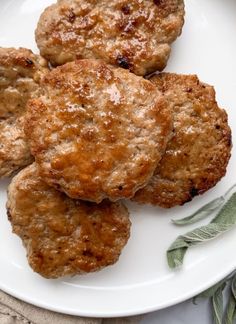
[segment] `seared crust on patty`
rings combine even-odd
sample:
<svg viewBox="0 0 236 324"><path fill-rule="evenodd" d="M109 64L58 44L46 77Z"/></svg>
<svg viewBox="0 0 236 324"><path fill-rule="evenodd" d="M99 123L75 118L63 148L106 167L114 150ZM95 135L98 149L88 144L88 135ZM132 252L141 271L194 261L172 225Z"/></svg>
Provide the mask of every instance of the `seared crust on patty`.
<svg viewBox="0 0 236 324"><path fill-rule="evenodd" d="M172 117L168 106L162 95L151 82L120 68L115 68L97 60L80 60L57 68L45 76L42 85L42 95L37 99L29 101L25 130L29 140L32 154L34 155L42 177L50 185L64 192L72 198L82 199L99 202L106 198L114 201L119 199L132 197L137 190L147 184L163 154L172 129Z"/></svg>
<svg viewBox="0 0 236 324"><path fill-rule="evenodd" d="M21 238L27 250L27 255L29 263L34 271L47 278L56 278L68 275L82 274L99 270L106 266L114 264L118 259L121 252L128 240L130 233L130 225L128 209L121 203L113 203L106 201L99 205L92 203L75 200L73 200L45 184L39 176L37 170L36 165L32 164L20 172L12 181L8 190L8 199L7 206L9 219L12 225L13 232Z"/></svg>
<svg viewBox="0 0 236 324"><path fill-rule="evenodd" d="M53 4L44 11L40 18L36 32L36 41L40 50L41 55L47 59L54 65L60 65L73 60L85 58L96 58L101 59L108 63L128 69L138 75L144 75L155 71L164 69L170 54L170 45L181 33L182 27L184 23L184 4L183 0L132 0L128 1L122 0L101 0L97 1L91 0L58 0L57 4Z"/></svg>
<svg viewBox="0 0 236 324"><path fill-rule="evenodd" d="M227 116L226 112L218 107L215 97L215 92L213 87L200 82L197 76L191 75L182 75L163 73L152 77L151 81L156 85L158 89L164 93L172 108L174 123L174 135L168 144L166 152L156 170L154 175L148 185L144 188L138 191L133 199L140 203L149 203L167 208L183 204L191 200L195 196L203 193L214 186L225 174L231 151L231 131L228 125Z"/></svg>
<svg viewBox="0 0 236 324"><path fill-rule="evenodd" d="M39 84L42 77L48 70L46 61L38 55L33 54L30 50L22 48L18 49L10 48L0 48L0 177L8 176L19 169L31 163L33 159L30 152L26 137L24 133L23 124L24 115L28 99L37 95L39 91Z"/></svg>

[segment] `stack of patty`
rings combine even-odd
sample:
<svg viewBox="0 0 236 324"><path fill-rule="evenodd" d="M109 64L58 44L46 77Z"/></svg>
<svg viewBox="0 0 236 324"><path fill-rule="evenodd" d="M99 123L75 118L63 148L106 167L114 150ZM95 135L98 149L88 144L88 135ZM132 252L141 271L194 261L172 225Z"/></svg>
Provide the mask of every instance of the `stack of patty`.
<svg viewBox="0 0 236 324"><path fill-rule="evenodd" d="M148 203L167 208L183 204L214 186L225 174L231 151L231 135L226 112L218 107L213 87L200 82L197 77L161 73L144 80L143 75L165 68L170 52L170 44L180 35L184 20L184 5L182 0L141 1L107 0L94 1L72 0L58 0L57 4L48 7L41 16L36 32L36 39L42 59L26 50L0 49L7 59L0 59L0 71L8 71L0 80L0 91L4 96L1 122L8 126L0 129L0 138L7 138L7 142L1 141L0 175L5 176L36 161L16 175L9 186L7 208L14 232L21 237L26 248L30 266L46 278L52 278L95 271L116 262L130 235L130 223L128 211L120 199L131 199L143 204ZM16 92L14 104L6 98ZM50 71L45 68L45 58L50 64ZM26 82L23 91L19 82ZM8 154L14 150L18 155Z"/></svg>

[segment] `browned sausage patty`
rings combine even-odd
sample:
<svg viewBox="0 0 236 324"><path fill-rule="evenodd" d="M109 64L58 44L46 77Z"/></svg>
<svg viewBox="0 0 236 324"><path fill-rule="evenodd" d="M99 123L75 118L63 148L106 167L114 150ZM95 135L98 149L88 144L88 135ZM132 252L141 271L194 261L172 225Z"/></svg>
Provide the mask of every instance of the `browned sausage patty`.
<svg viewBox="0 0 236 324"><path fill-rule="evenodd" d="M47 183L64 192L70 197L92 201L99 202L106 198L113 200L132 197L136 191L145 185L150 179L165 150L172 128L172 117L168 106L163 96L151 82L135 75L126 70L109 66L98 60L80 60L57 68L45 76L42 85L42 95L37 99L29 101L25 130L30 142L31 150L39 167L41 175Z"/></svg>
<svg viewBox="0 0 236 324"><path fill-rule="evenodd" d="M180 75L163 73L157 76L153 76L151 80L157 87L158 89L164 93L172 108L174 121L174 136L168 144L166 152L155 172L155 174L147 186L136 193L134 200L141 203L149 203L167 208L177 205L181 205L189 201L195 196L203 193L214 186L225 174L231 151L231 132L227 122L227 116L226 112L218 107L215 97L215 92L213 87L200 82L196 75Z"/></svg>
<svg viewBox="0 0 236 324"><path fill-rule="evenodd" d="M36 165L32 164L20 172L12 181L8 190L8 200L7 204L9 220L12 224L13 232L21 238L27 250L27 255L29 263L34 271L47 278L56 278L68 275L82 274L99 270L106 266L114 264L118 259L121 252L128 240L130 233L130 223L127 208L120 203L113 203L105 201L99 205L92 203L75 200L73 200L45 184L39 176L37 170Z"/></svg>
<svg viewBox="0 0 236 324"><path fill-rule="evenodd" d="M30 50L22 48L18 49L10 48L0 48L0 177L8 176L17 170L31 163L33 159L30 152L23 129L23 118L26 108L26 104L29 98L36 96L39 90L39 83L42 76L47 70L46 65L46 61L39 56L32 53Z"/></svg>
<svg viewBox="0 0 236 324"><path fill-rule="evenodd" d="M170 44L180 35L184 21L184 0L132 0L128 1L122 0L61 0L47 8L41 16L36 32L36 40L42 56L46 58L54 65L60 65L73 60L84 58L98 58L103 60L108 63L128 69L138 75L144 75L157 70L161 70L166 66L170 51Z"/></svg>
<svg viewBox="0 0 236 324"><path fill-rule="evenodd" d="M24 116L16 118L12 117L5 120L0 120L0 177L4 177L9 176L15 171L24 167L28 165L33 161L25 134L23 130L24 126Z"/></svg>
<svg viewBox="0 0 236 324"><path fill-rule="evenodd" d="M17 115L21 115L25 110L26 104L28 100L34 93L38 91L40 79L47 70L46 68L47 64L45 60L39 56L32 53L32 51L24 48L14 49L16 48L0 48L0 119L4 119L10 117L14 117Z"/></svg>

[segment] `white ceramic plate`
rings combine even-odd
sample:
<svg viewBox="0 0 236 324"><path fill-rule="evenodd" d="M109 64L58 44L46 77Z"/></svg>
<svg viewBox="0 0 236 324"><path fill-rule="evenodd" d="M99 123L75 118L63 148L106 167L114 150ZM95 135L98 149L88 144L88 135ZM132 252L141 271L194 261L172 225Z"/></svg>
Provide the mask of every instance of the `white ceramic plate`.
<svg viewBox="0 0 236 324"><path fill-rule="evenodd" d="M191 226L183 228L176 227L170 223L170 219L185 216L192 212L210 200L222 194L236 181L236 153L234 149L232 158L229 165L227 175L215 188L203 196L184 206L166 211L158 208L142 207L129 203L133 225L131 238L118 263L100 272L84 276L61 280L46 280L32 272L26 261L25 252L20 240L16 236L11 234L11 229L6 216L5 208L7 181L1 181L0 206L1 210L0 229L0 288L9 293L23 300L39 306L64 313L87 316L106 317L130 315L152 311L172 305L191 297L212 285L236 268L236 230L231 231L222 237L208 244L192 249L187 254L184 266L180 271L170 271L166 263L165 252L170 244L179 234L189 230ZM236 76L236 40L235 36L236 24L236 0L186 0L186 22L182 36L174 45L171 59L168 66L169 71L188 73L197 73L202 80L215 85L218 101L222 106L227 108L229 116L229 121L234 133L236 129ZM0 0L0 46L24 46L36 50L34 39L34 31L40 12L53 1L47 0L34 1L30 0Z"/></svg>

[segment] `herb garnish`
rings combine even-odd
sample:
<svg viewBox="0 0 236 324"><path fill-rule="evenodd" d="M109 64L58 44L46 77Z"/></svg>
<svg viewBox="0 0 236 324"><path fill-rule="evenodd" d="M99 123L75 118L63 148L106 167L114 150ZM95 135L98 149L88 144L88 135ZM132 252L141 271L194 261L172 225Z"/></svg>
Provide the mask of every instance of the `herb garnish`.
<svg viewBox="0 0 236 324"><path fill-rule="evenodd" d="M217 237L221 234L233 228L236 223L236 193L234 193L218 213L214 219L207 225L198 228L183 235L180 235L172 244L169 248L167 252L167 257L168 263L170 268L175 268L181 266L186 252L189 247L211 240Z"/></svg>
<svg viewBox="0 0 236 324"><path fill-rule="evenodd" d="M236 185L233 185L224 195L217 198L208 203L196 211L196 212L189 216L178 220L172 220L172 222L176 225L185 225L192 224L207 217L208 216L213 212L222 206L226 201L229 194L236 186Z"/></svg>

